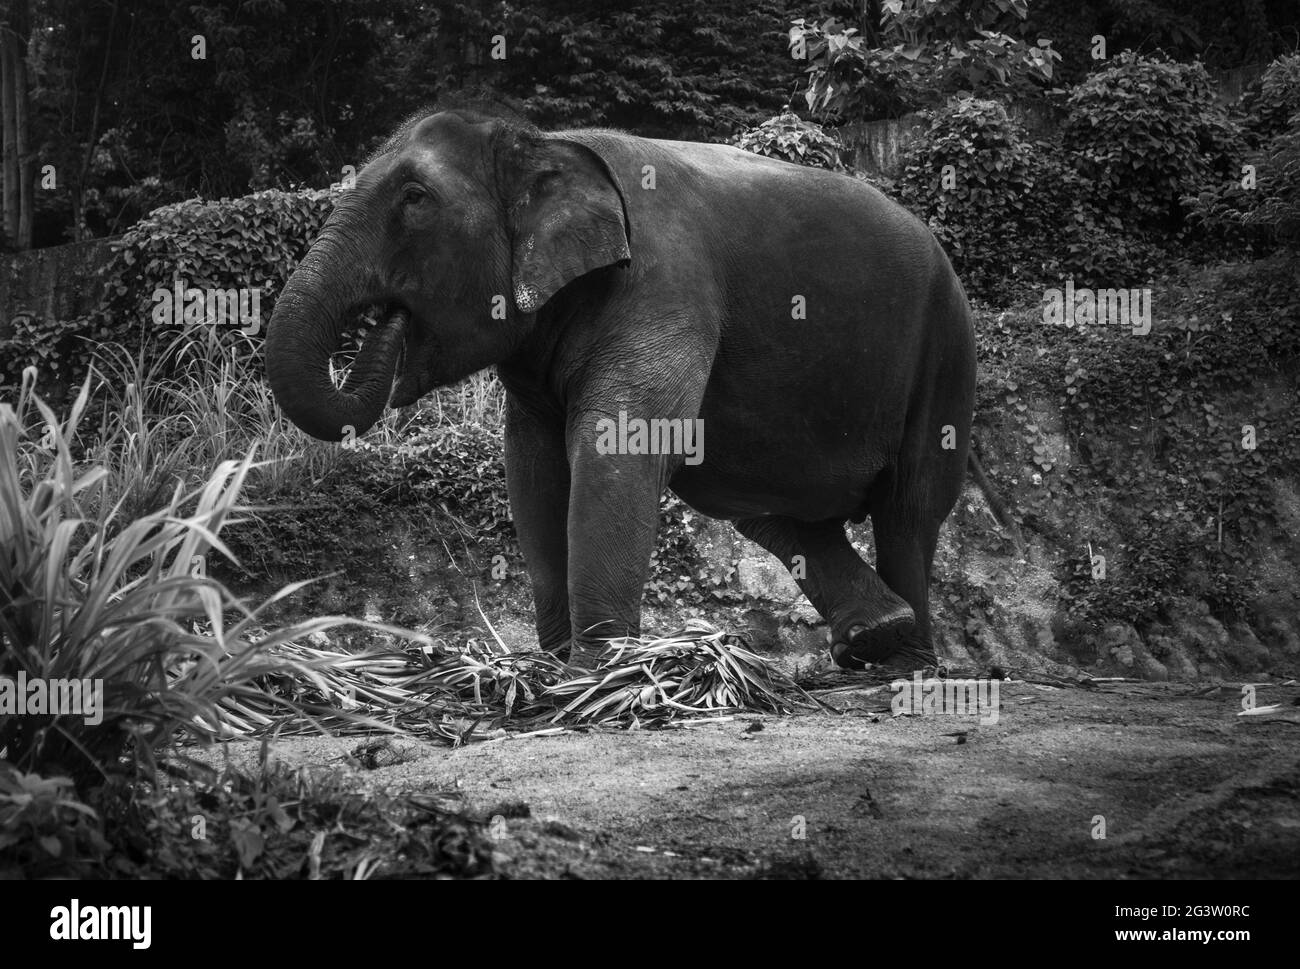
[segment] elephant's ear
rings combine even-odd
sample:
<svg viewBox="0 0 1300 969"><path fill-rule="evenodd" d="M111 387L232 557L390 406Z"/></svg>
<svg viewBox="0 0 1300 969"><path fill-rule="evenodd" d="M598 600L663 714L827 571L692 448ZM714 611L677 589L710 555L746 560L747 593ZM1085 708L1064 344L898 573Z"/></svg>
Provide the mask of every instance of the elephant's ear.
<svg viewBox="0 0 1300 969"><path fill-rule="evenodd" d="M593 270L610 265L630 263L629 230L622 192L604 160L597 153L575 142L547 138L530 148L527 166L531 172L513 213L513 296L520 312L535 313L567 283Z"/></svg>

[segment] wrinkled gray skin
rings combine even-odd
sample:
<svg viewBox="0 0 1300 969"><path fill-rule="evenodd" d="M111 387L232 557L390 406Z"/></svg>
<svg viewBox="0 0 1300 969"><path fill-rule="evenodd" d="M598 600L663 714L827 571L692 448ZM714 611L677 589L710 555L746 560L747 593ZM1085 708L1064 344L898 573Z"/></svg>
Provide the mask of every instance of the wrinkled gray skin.
<svg viewBox="0 0 1300 969"><path fill-rule="evenodd" d="M371 427L386 406L400 406L495 363L507 392L506 465L512 512L534 589L539 643L552 651L572 644L571 662L590 667L608 638L637 634L661 496L667 487L702 514L726 520L782 560L831 627L833 656L844 666L879 661L910 668L932 661L927 586L939 528L958 497L966 467L975 383L972 322L963 289L931 232L865 182L716 145L651 140L602 129L543 134L461 112L442 112L401 128L343 197L276 304L265 345L269 382L283 410L302 430L329 441ZM598 419L703 418L703 463L686 465L682 455L600 454L596 447ZM387 306L386 318L367 338L345 386L334 388L327 363L362 306ZM876 568L868 566L849 545L843 525L870 515L875 536ZM806 303L806 318L795 318L795 296Z"/></svg>

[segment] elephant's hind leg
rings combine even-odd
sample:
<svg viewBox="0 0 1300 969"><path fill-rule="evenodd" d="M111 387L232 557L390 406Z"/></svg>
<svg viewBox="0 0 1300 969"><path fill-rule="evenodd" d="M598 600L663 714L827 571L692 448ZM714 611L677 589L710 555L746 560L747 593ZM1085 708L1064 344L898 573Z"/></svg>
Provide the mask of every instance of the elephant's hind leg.
<svg viewBox="0 0 1300 969"><path fill-rule="evenodd" d="M913 608L860 557L848 540L842 521L833 520L809 523L782 516L766 516L735 521L737 531L774 554L790 570L797 583L830 626L833 656L839 665L857 669L866 663L882 663L910 668L935 662L927 638L922 636Z"/></svg>
<svg viewBox="0 0 1300 969"><path fill-rule="evenodd" d="M929 586L932 562L942 519L927 519L917 522L902 517L873 512L872 518L876 549L876 566L880 576L890 588L908 602L915 618L914 638L920 651L914 653L915 660L925 660L921 665L938 663L932 645L929 603Z"/></svg>

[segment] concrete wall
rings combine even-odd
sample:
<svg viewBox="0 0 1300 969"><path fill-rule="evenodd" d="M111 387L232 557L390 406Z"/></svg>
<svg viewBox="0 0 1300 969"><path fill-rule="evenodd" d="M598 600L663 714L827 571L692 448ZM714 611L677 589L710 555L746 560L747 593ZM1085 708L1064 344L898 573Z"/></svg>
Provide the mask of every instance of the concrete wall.
<svg viewBox="0 0 1300 969"><path fill-rule="evenodd" d="M1222 103L1227 104L1239 98L1247 86L1262 75L1268 64L1254 64L1214 73L1212 77L1218 88L1218 100Z"/></svg>
<svg viewBox="0 0 1300 969"><path fill-rule="evenodd" d="M895 177L900 173L903 154L925 126L925 122L916 114L908 114L900 118L844 125L834 130L851 154L852 165L871 174ZM1049 110L1010 104L1008 114L1020 122L1031 137L1045 137L1055 131L1056 121Z"/></svg>
<svg viewBox="0 0 1300 969"><path fill-rule="evenodd" d="M92 311L99 303L104 283L98 271L109 261L111 239L97 239L83 242L5 255L0 273L0 339L11 335L13 318L23 315L44 319L71 319Z"/></svg>
<svg viewBox="0 0 1300 969"><path fill-rule="evenodd" d="M844 125L835 131L851 155L851 164L857 169L871 173L892 176L898 174L901 158L907 148L916 138L924 123L916 114L910 114L900 118Z"/></svg>

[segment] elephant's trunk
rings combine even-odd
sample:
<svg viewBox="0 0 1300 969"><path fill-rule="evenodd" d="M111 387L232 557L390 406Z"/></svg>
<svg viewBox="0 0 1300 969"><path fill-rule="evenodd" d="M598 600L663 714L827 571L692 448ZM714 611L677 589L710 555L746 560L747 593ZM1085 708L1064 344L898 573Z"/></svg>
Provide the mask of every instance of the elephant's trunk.
<svg viewBox="0 0 1300 969"><path fill-rule="evenodd" d="M367 335L342 387L336 387L330 373L330 360L351 320L350 315L364 297L362 277L355 262L324 237L309 252L278 297L268 329L265 348L267 377L277 403L288 417L305 432L323 440L342 440L350 432L358 437L379 419L388 401L408 319L403 310L390 315Z"/></svg>

